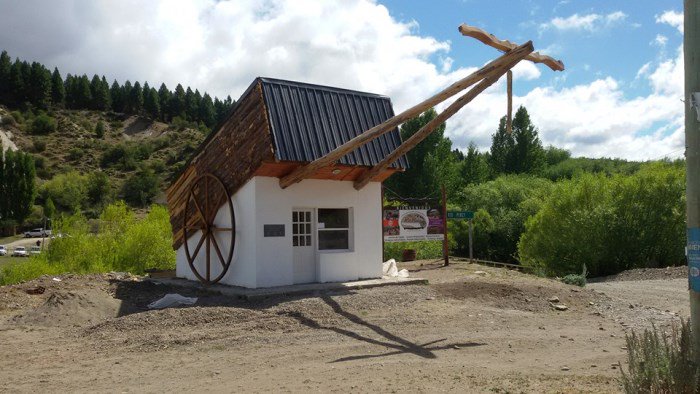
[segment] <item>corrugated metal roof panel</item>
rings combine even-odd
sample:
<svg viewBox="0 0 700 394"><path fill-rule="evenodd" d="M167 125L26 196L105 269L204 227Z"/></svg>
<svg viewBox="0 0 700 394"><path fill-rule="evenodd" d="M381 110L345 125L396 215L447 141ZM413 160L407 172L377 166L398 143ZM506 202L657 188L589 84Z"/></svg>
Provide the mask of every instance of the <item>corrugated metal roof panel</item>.
<svg viewBox="0 0 700 394"><path fill-rule="evenodd" d="M343 89L268 78L260 78L263 93L275 146L275 155L278 160L310 162L323 156L352 138L394 116L390 99L385 96ZM353 151L339 160L341 164L352 165L373 166L397 148L401 143L399 131L395 129ZM407 158L403 156L391 167L408 168Z"/></svg>

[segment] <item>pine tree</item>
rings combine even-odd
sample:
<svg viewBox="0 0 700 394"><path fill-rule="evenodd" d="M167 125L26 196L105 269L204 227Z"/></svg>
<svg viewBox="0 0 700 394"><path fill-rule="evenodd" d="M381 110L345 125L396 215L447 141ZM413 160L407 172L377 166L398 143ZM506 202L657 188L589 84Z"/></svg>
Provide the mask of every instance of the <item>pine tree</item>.
<svg viewBox="0 0 700 394"><path fill-rule="evenodd" d="M489 164L493 174L510 173L529 173L534 174L541 170L544 164L544 150L538 136L538 131L532 123L526 109L521 105L513 118L513 129L511 135L506 132L506 117L501 118L497 132L492 137L492 144L490 153Z"/></svg>
<svg viewBox="0 0 700 394"><path fill-rule="evenodd" d="M104 111L109 109L109 103L110 99L108 90L105 90L101 80L99 76L95 74L92 79L90 83L90 89L92 98L92 102L90 108Z"/></svg>
<svg viewBox="0 0 700 394"><path fill-rule="evenodd" d="M100 82L102 91L106 98L106 105L105 109L108 110L112 108L112 102L111 97L110 86L106 79L104 75L103 75Z"/></svg>
<svg viewBox="0 0 700 394"><path fill-rule="evenodd" d="M121 88L122 94L123 105L122 110L125 113L131 113L130 108L132 107L131 100L131 92L133 88L132 84L128 79Z"/></svg>
<svg viewBox="0 0 700 394"><path fill-rule="evenodd" d="M111 86L110 90L110 94L112 105L113 110L116 112L123 112L124 110L125 102L123 93L123 89L115 79Z"/></svg>
<svg viewBox="0 0 700 394"><path fill-rule="evenodd" d="M210 96L206 92L201 101L199 108L199 113L198 117L206 126L210 128L214 126L216 122L215 115L215 108Z"/></svg>
<svg viewBox="0 0 700 394"><path fill-rule="evenodd" d="M33 158L29 154L8 150L5 154L4 160L0 161L2 165L0 181L0 189L5 197L0 204L0 219L7 224L9 220L17 224L21 224L30 214L36 195L35 174L35 170Z"/></svg>
<svg viewBox="0 0 700 394"><path fill-rule="evenodd" d="M57 67L55 67L51 78L51 91L52 101L54 105L62 106L64 105L66 93L65 90L64 82Z"/></svg>
<svg viewBox="0 0 700 394"><path fill-rule="evenodd" d="M186 106L185 99L185 91L181 84L178 84L173 95L172 96L169 103L170 116L173 117L178 116L183 118L186 116L185 111Z"/></svg>
<svg viewBox="0 0 700 394"><path fill-rule="evenodd" d="M160 115L160 108L159 97L158 93L153 87L144 92L144 109L147 114L154 120L159 119Z"/></svg>
<svg viewBox="0 0 700 394"><path fill-rule="evenodd" d="M185 94L185 112L187 119L191 121L195 121L198 114L198 108L194 92L188 87Z"/></svg>
<svg viewBox="0 0 700 394"><path fill-rule="evenodd" d="M492 135L492 144L490 149L489 164L491 171L494 175L511 172L509 160L510 159L514 144L514 140L512 134L507 133L506 126L506 117L502 117L499 122L499 126L495 134Z"/></svg>
<svg viewBox="0 0 700 394"><path fill-rule="evenodd" d="M30 77L27 86L28 92L27 92L29 101L36 107L44 109L47 109L51 101L51 76L48 70L44 66L37 62L33 62L30 67Z"/></svg>
<svg viewBox="0 0 700 394"><path fill-rule="evenodd" d="M471 141L467 149L467 153L461 164L461 177L465 184L478 184L488 180L488 166L484 155L479 152L477 146Z"/></svg>
<svg viewBox="0 0 700 394"><path fill-rule="evenodd" d="M9 91L10 93L9 101L15 104L15 105L19 105L26 101L25 80L23 70L23 66L19 59L16 59L12 65L10 71Z"/></svg>
<svg viewBox="0 0 700 394"><path fill-rule="evenodd" d="M65 97L65 104L67 108L75 108L76 104L76 78L69 73L66 76L64 83Z"/></svg>
<svg viewBox="0 0 700 394"><path fill-rule="evenodd" d="M76 93L76 109L86 109L90 108L93 100L90 82L87 76L85 74L77 79L76 88L75 95Z"/></svg>
<svg viewBox="0 0 700 394"><path fill-rule="evenodd" d="M159 102L161 109L161 115L160 119L166 122L170 120L172 117L169 110L169 105L172 94L164 83L162 83L158 91Z"/></svg>
<svg viewBox="0 0 700 394"><path fill-rule="evenodd" d="M137 80L134 85L129 94L129 102L128 100L129 108L129 112L135 114L140 114L143 108L144 99L143 95L143 91L140 83Z"/></svg>
<svg viewBox="0 0 700 394"><path fill-rule="evenodd" d="M0 55L0 102L8 103L10 96L10 76L12 64L10 56L4 50Z"/></svg>

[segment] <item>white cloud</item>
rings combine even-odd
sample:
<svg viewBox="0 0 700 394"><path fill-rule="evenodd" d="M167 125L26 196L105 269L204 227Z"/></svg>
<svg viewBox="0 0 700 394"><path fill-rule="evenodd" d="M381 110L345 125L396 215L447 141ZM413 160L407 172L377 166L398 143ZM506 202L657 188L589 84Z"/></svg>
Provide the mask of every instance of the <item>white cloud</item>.
<svg viewBox="0 0 700 394"><path fill-rule="evenodd" d="M668 41L668 37L665 36L661 34L657 34L655 38L651 43L653 45L655 45L661 47L665 47Z"/></svg>
<svg viewBox="0 0 700 394"><path fill-rule="evenodd" d="M123 0L117 7L114 2L69 0L47 2L36 0L16 2L0 0L0 46L14 56L58 66L63 73L105 74L109 79L149 81L152 86L164 80L171 89L179 82L222 97L230 95L236 99L256 76L266 76L318 83L385 94L391 97L397 113L429 96L476 69L482 64L460 64L450 51L450 43L419 34L416 21L401 22L395 19L385 7L370 0L321 1L311 0L267 1L243 0L226 2L212 0L182 1L149 1ZM682 147L682 56L653 63L640 69L639 79L653 90L651 95L628 99L618 81L604 75L590 83L566 87L566 72L556 75L558 82L535 89L514 99L514 104L527 106L545 144L551 143L570 149L576 155L642 158L654 157ZM490 136L506 110L505 83L501 80L458 113L447 125L456 147L465 148L472 139L484 148L490 145ZM626 17L622 12L605 15L583 16L576 15L561 20L560 26L588 30L621 22ZM515 81L536 80L551 70L522 61L514 69Z"/></svg>
<svg viewBox="0 0 700 394"><path fill-rule="evenodd" d="M682 12L678 12L670 10L656 16L656 23L667 24L677 29L682 34L684 31L684 16Z"/></svg>
<svg viewBox="0 0 700 394"><path fill-rule="evenodd" d="M591 32L595 32L602 29L623 21L627 18L627 15L621 11L617 11L606 15L597 14L595 13L580 15L577 13L565 18L557 17L546 23L540 25L540 30L555 29L565 31L583 30Z"/></svg>

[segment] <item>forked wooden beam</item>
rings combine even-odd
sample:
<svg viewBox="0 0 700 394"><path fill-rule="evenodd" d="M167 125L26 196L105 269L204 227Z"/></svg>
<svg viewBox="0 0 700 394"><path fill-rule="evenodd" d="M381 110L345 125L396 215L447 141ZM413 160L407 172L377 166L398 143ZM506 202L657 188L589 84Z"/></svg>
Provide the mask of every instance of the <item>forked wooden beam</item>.
<svg viewBox="0 0 700 394"><path fill-rule="evenodd" d="M518 58L514 59L512 62L493 71L480 82L465 94L459 98L405 141L395 150L381 161L359 177L354 183L355 189L359 190L368 184L372 179L413 148L422 141L438 127L476 97L487 88L493 84L528 54L532 52L532 48L527 52L521 53Z"/></svg>
<svg viewBox="0 0 700 394"><path fill-rule="evenodd" d="M279 182L281 188L285 188L310 176L322 168L334 163L350 152L388 132L408 120L420 114L426 110L444 101L483 79L495 70L498 70L511 63L516 59L520 59L524 53L529 54L534 50L532 42L528 42L509 51L468 76L456 82L437 94L412 107L353 138L322 157L317 159L306 165L300 166L289 174L281 178Z"/></svg>
<svg viewBox="0 0 700 394"><path fill-rule="evenodd" d="M507 75L507 115L506 130L509 135L512 131L512 81L513 77L512 70L508 70Z"/></svg>
<svg viewBox="0 0 700 394"><path fill-rule="evenodd" d="M467 25L468 24L461 24L458 29L462 35L474 38L489 46L505 52L517 47L518 45L507 40L502 40L487 32L479 28ZM566 68L561 60L557 60L549 56L543 55L537 52L535 52L526 57L526 60L529 60L535 63L541 63L546 65L551 69L555 71L562 71Z"/></svg>

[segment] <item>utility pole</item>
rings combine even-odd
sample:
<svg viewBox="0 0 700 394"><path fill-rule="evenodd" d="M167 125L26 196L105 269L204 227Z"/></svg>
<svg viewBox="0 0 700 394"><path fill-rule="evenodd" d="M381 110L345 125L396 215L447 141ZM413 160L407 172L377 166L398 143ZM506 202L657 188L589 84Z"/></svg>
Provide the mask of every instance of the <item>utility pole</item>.
<svg viewBox="0 0 700 394"><path fill-rule="evenodd" d="M444 183L441 187L442 213L443 231L444 235L443 244L443 252L444 266L449 266L449 245L448 236L447 213L447 206L446 191Z"/></svg>
<svg viewBox="0 0 700 394"><path fill-rule="evenodd" d="M687 249L691 321L691 326L696 363L700 361L700 101L700 0L684 0L684 56L685 78L685 127L686 149L686 177L687 185L686 189L687 211Z"/></svg>

